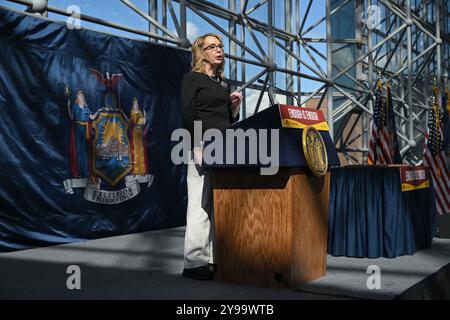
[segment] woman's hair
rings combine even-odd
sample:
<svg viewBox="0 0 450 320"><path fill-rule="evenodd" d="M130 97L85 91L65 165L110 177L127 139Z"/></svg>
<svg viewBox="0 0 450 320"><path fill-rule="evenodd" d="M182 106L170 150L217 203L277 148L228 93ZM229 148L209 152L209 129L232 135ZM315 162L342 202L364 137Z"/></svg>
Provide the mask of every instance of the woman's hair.
<svg viewBox="0 0 450 320"><path fill-rule="evenodd" d="M86 106L87 106L85 98L83 91L79 90L77 92L77 97L75 101L75 104L77 104L83 107Z"/></svg>
<svg viewBox="0 0 450 320"><path fill-rule="evenodd" d="M194 42L192 46L192 71L200 72L205 73L205 67L203 61L203 48L205 40L209 36L217 38L222 45L222 37L216 34L208 33L197 38ZM217 70L217 74L222 81L225 77L224 70L225 64L225 60L223 59L222 63Z"/></svg>

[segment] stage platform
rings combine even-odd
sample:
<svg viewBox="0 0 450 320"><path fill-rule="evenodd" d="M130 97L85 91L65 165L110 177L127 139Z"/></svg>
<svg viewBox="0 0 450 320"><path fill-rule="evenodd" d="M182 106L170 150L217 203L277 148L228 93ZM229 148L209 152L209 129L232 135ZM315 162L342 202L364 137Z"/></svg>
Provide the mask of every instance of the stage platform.
<svg viewBox="0 0 450 320"><path fill-rule="evenodd" d="M328 256L327 276L297 288L275 289L222 283L215 281L198 281L182 278L183 261L184 227L180 227L137 234L133 234L64 245L0 254L0 299L153 299L176 300L284 300L337 299L450 299L450 239L434 239L432 249L420 251L413 256L405 256L394 259L360 259ZM69 276L66 272L69 265L78 265L81 269L81 290L69 290L65 284ZM381 273L381 289L367 289L367 280L370 275L366 272L369 265L379 266Z"/></svg>

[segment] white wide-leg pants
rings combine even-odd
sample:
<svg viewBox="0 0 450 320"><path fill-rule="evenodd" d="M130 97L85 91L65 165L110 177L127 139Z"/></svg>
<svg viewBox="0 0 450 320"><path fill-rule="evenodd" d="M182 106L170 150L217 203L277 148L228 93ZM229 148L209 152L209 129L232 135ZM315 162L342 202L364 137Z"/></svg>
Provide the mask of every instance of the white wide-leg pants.
<svg viewBox="0 0 450 320"><path fill-rule="evenodd" d="M211 175L209 171L197 166L192 159L188 165L187 182L188 198L187 217L187 221L185 237L184 256L184 266L186 269L204 266L210 263L214 263L213 254L214 227L213 212L213 193Z"/></svg>

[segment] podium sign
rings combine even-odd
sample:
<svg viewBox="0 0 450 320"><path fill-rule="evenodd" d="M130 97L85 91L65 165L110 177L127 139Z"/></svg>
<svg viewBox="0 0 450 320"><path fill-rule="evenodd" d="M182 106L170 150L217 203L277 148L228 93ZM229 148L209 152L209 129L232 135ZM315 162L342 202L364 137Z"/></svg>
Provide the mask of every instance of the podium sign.
<svg viewBox="0 0 450 320"><path fill-rule="evenodd" d="M286 105L279 105L279 109L280 113L281 123L284 128L291 128L304 129L309 126L311 126L318 130L329 131L329 128L322 111L320 110L305 108L300 108L292 106Z"/></svg>

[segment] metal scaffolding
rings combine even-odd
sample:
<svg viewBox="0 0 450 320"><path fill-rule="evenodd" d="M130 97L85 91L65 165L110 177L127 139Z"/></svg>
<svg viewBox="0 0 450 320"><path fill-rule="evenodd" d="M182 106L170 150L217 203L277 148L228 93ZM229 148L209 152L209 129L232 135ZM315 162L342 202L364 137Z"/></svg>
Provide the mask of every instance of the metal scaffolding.
<svg viewBox="0 0 450 320"><path fill-rule="evenodd" d="M259 111L268 105L261 105L266 91L276 94L280 101L323 109L326 113L331 133L343 163L366 163L374 98L374 91L378 77L391 84L401 154L404 163L417 164L421 163L429 98L434 81L441 93L448 82L450 39L449 18L450 0L287 0L283 1L265 0L228 0L216 1L194 0L114 0L122 3L149 22L149 30L139 30L132 27L80 13L81 20L142 36L160 44L188 49L191 44L188 38L188 17L194 15L204 21L209 27L208 32L216 32L224 36L228 61L227 75L234 88L240 89L246 98L242 107L244 117ZM62 16L72 15L67 9L51 6L58 1L51 0L41 14L52 13ZM33 11L32 0L8 0L14 3L28 6L28 11ZM256 90L257 100L251 105L249 101L250 90Z"/></svg>

